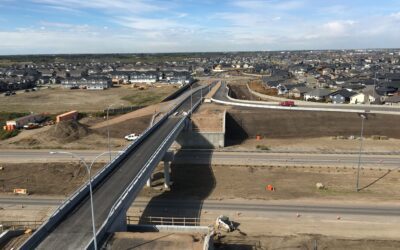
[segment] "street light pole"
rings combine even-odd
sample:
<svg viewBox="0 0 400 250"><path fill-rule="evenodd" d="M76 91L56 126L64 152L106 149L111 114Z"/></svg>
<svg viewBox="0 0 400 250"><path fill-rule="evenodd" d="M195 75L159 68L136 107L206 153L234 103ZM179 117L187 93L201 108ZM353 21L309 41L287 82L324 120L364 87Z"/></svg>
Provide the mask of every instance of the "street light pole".
<svg viewBox="0 0 400 250"><path fill-rule="evenodd" d="M193 104L192 95L193 94L192 90L192 86L190 83L191 94L190 98L191 96L191 109L190 113L192 113Z"/></svg>
<svg viewBox="0 0 400 250"><path fill-rule="evenodd" d="M50 154L65 154L70 155L78 159L79 159L79 161L83 163L88 173L89 179L90 200L91 206L91 211L92 227L93 233L94 249L97 250L97 245L96 232L95 223L94 212L93 197L92 182L91 171L92 167L95 161L100 157L111 152L104 152L96 156L88 166L87 162L84 159L84 158L74 153L63 151L57 151L55 152L50 152Z"/></svg>
<svg viewBox="0 0 400 250"><path fill-rule="evenodd" d="M108 146L109 156L109 161L111 162L112 157L111 154L110 137L109 126L109 109L114 105L112 104L108 106L107 109L107 135Z"/></svg>
<svg viewBox="0 0 400 250"><path fill-rule="evenodd" d="M356 188L356 192L359 192L359 179L361 163L361 159L363 143L363 139L364 125L364 120L368 119L366 114L359 114L359 115L361 119L361 127L360 144L359 151L358 166L357 171Z"/></svg>

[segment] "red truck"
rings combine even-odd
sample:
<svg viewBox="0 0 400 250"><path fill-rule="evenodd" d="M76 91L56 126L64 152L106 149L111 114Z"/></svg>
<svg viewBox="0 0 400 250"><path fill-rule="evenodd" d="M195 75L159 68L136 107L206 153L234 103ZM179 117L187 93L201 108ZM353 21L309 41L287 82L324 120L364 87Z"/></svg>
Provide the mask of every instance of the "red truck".
<svg viewBox="0 0 400 250"><path fill-rule="evenodd" d="M294 107L295 105L294 101L282 101L284 102L280 102L279 105L281 106L290 107Z"/></svg>

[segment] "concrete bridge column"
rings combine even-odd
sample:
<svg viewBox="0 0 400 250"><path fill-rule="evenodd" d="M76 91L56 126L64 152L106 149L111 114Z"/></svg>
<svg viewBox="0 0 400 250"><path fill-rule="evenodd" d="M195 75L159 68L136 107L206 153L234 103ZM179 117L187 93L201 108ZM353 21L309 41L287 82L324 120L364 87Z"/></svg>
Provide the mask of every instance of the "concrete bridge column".
<svg viewBox="0 0 400 250"><path fill-rule="evenodd" d="M171 188L170 187L170 162L168 161L164 161L164 187L167 189Z"/></svg>
<svg viewBox="0 0 400 250"><path fill-rule="evenodd" d="M162 160L164 163L164 187L167 189L169 189L171 184L170 179L170 165L174 158L174 152L171 151L167 151Z"/></svg>
<svg viewBox="0 0 400 250"><path fill-rule="evenodd" d="M151 185L152 173L146 183L147 188L148 187L151 187Z"/></svg>

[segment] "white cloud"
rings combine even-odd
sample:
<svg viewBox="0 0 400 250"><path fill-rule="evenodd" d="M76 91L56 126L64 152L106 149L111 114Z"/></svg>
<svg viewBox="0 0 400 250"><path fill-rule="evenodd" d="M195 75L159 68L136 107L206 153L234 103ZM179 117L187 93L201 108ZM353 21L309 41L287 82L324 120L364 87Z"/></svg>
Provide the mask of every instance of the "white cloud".
<svg viewBox="0 0 400 250"><path fill-rule="evenodd" d="M260 10L265 9L286 10L291 10L300 8L304 6L305 2L300 0L296 1L292 0L236 0L233 2L233 6L234 5L241 8L252 9Z"/></svg>
<svg viewBox="0 0 400 250"><path fill-rule="evenodd" d="M137 13L150 12L164 10L167 5L165 4L160 4L160 2L156 2L149 0L92 0L88 1L82 0L32 0L33 2L48 5L48 6L62 9L67 10L95 9L100 9L107 12L114 13L118 12L129 13Z"/></svg>
<svg viewBox="0 0 400 250"><path fill-rule="evenodd" d="M396 20L400 20L400 12L396 12L398 13L394 13L390 14L390 17Z"/></svg>
<svg viewBox="0 0 400 250"><path fill-rule="evenodd" d="M342 21L343 20L338 20L336 21L332 21L324 24L322 32L328 35L335 36L342 35L346 35L352 28L355 24L356 22L352 20L348 20Z"/></svg>
<svg viewBox="0 0 400 250"><path fill-rule="evenodd" d="M164 19L147 18L131 17L123 17L116 21L116 22L121 25L127 27L140 30L161 30L176 27L178 24L174 21L173 20L164 18Z"/></svg>

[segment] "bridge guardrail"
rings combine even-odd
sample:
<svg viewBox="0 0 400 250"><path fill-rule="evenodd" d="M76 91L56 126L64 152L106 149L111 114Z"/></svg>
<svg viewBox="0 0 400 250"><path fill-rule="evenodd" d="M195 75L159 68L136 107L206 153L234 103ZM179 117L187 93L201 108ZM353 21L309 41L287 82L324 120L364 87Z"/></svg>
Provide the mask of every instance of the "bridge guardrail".
<svg viewBox="0 0 400 250"><path fill-rule="evenodd" d="M81 186L81 187L65 200L47 220L35 231L33 235L26 240L20 249L23 250L27 249L32 249L32 246L36 247L47 234L53 229L55 225L79 203L89 192L89 182L87 182ZM126 158L127 154L128 154L133 150L152 132L162 124L167 118L170 115L186 100L191 97L189 96L184 98L181 102L177 104L167 113L158 121L152 126L146 129L139 137L139 138L125 148L122 153L118 155L109 163L101 170L95 174L92 178L92 186L95 191L97 185L111 172L112 172L117 165Z"/></svg>
<svg viewBox="0 0 400 250"><path fill-rule="evenodd" d="M143 185L148 178L152 171L149 167L158 163L163 155L160 152L169 150L164 146L174 138L177 131L184 123L187 118L186 116L181 119L160 145L150 158L145 165L136 176L134 180L130 183L114 204L110 210L109 214L104 222L101 226L97 231L96 238L101 239L105 238L107 233L107 229L112 225L112 223L117 216L119 211L122 209L121 205L128 195L130 193L131 193L135 186L139 186ZM201 104L202 100L201 99L197 102L196 102L188 113L190 114ZM94 244L93 239L86 247L87 250L93 248ZM173 114L180 105L179 103L170 113ZM138 193L140 189L133 191Z"/></svg>
<svg viewBox="0 0 400 250"><path fill-rule="evenodd" d="M58 208L46 221L43 225L39 227L29 239L21 246L20 250L31 249L31 246L36 246L52 229L59 221L62 218L74 208L89 192L89 182L87 182L62 203ZM117 165L119 163L125 159L127 154L129 153L147 137L150 133L161 125L165 121L167 117L165 116L162 118L151 127L146 130L136 141L129 145L123 150L125 151L114 158L114 159L95 175L92 178L92 184L94 190L96 187Z"/></svg>
<svg viewBox="0 0 400 250"><path fill-rule="evenodd" d="M174 128L163 141L147 162L146 164L127 187L124 192L123 192L110 210L109 214L106 219L101 226L97 231L97 238L102 239L106 236L107 230L112 224L114 220L118 216L118 212L122 209L123 202L132 191L136 191L138 193L140 189L134 187L144 184L151 172L150 166L155 165L161 160L162 152L168 149L164 147L171 139L176 132L183 124L186 118L187 117L183 117ZM85 249L93 249L93 240L92 239Z"/></svg>

